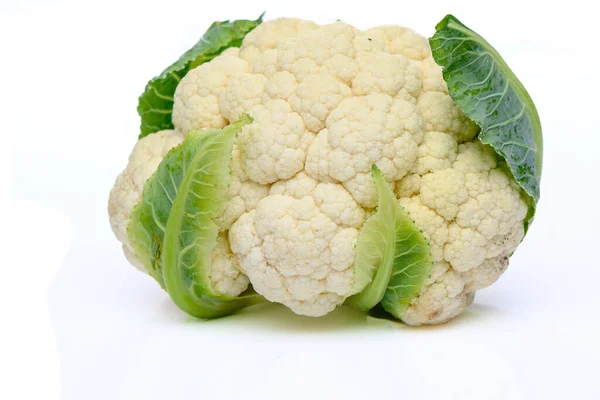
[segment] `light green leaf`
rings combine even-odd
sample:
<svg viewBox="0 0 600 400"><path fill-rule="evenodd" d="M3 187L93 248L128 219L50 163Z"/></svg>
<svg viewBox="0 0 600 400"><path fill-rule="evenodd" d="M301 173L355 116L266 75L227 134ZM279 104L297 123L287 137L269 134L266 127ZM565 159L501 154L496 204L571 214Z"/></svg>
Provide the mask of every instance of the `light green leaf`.
<svg viewBox="0 0 600 400"><path fill-rule="evenodd" d="M128 229L128 234L136 255L166 290L178 307L189 314L201 318L214 318L229 314L248 305L261 301L260 295L251 295L234 298L218 295L210 284L211 255L217 244L218 227L214 221L224 211L227 199L226 194L230 179L230 167L232 147L236 136L243 126L253 121L245 114L240 120L222 129L209 129L190 132L184 141L165 156L154 175L146 183L141 202L133 210Z"/></svg>
<svg viewBox="0 0 600 400"><path fill-rule="evenodd" d="M419 294L430 275L431 268L433 264L429 243L408 215L406 211L402 209L403 214L396 221L396 238L393 271L381 303L384 309L395 317L400 319L410 305Z"/></svg>
<svg viewBox="0 0 600 400"><path fill-rule="evenodd" d="M443 68L443 76L447 84L450 95L468 117L481 127L479 138L484 144L489 144L506 163L515 180L523 190L528 202L529 212L525 222L526 231L533 220L536 204L539 199L542 164L543 145L541 123L535 106L527 91L499 54L487 41L464 25L452 15L447 15L436 27L436 33L429 39L434 60Z"/></svg>
<svg viewBox="0 0 600 400"><path fill-rule="evenodd" d="M410 303L418 294L428 278L432 263L429 245L406 211L399 203L389 185L378 168L374 164L372 172L378 196L377 210L364 224L359 235L356 247L355 275L356 289L361 292L347 299L347 304L362 311L368 311L380 302L387 311L399 319Z"/></svg>
<svg viewBox="0 0 600 400"><path fill-rule="evenodd" d="M164 283L162 269L162 254L167 221L180 184L184 173L180 167L182 143L169 151L163 158L156 171L145 183L140 202L133 208L127 229L128 238L136 256L153 278L164 288Z"/></svg>
<svg viewBox="0 0 600 400"><path fill-rule="evenodd" d="M173 64L167 68L158 76L149 81L143 93L140 97L137 110L141 118L141 130L139 138L161 130L173 128L172 119L173 97L177 86L188 71L214 58L230 47L240 47L243 39L249 32L262 22L262 15L255 21L245 20L214 22L199 41Z"/></svg>

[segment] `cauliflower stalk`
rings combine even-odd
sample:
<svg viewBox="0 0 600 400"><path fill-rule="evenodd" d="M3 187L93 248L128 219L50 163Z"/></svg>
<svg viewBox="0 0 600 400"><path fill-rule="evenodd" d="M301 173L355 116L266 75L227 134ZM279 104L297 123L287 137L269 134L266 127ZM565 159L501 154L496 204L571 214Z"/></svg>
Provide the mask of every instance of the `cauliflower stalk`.
<svg viewBox="0 0 600 400"><path fill-rule="evenodd" d="M246 20L213 24L202 40L162 74L150 82L139 103L143 131L126 168L116 181L109 200L110 223L129 261L155 278L186 313L202 318L219 317L264 299L284 304L297 314L320 316L345 303L366 312L379 304L395 317L411 325L440 323L457 315L472 303L475 292L494 283L508 266L508 260L524 236L532 220L539 195L542 147L541 129L533 101L496 51L485 40L449 15L436 28L437 32L429 41L406 27L384 26L361 31L342 22L320 26L310 21L282 18L267 22Z"/></svg>

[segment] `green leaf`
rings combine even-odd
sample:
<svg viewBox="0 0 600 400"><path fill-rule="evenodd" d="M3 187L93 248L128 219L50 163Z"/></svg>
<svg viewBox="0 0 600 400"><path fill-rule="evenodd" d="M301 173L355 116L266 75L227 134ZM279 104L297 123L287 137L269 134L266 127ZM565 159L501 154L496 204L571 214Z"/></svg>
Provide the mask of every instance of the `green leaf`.
<svg viewBox="0 0 600 400"><path fill-rule="evenodd" d="M153 278L164 288L164 283L162 271L162 254L167 221L183 175L178 164L180 160L182 143L172 149L164 156L155 173L145 183L140 202L133 208L127 229L128 238L136 256Z"/></svg>
<svg viewBox="0 0 600 400"><path fill-rule="evenodd" d="M410 305L419 294L430 275L431 268L433 264L429 243L403 208L403 214L396 222L396 238L393 271L381 303L384 309L395 317L400 319Z"/></svg>
<svg viewBox="0 0 600 400"><path fill-rule="evenodd" d="M481 127L479 138L484 144L489 144L506 163L515 180L523 190L529 206L529 212L524 224L526 230L533 220L536 204L539 199L542 164L543 145L541 123L535 106L527 91L499 54L487 41L464 25L452 15L447 15L436 27L436 33L429 39L434 60L443 68L443 76L447 84L450 95L468 117Z"/></svg>
<svg viewBox="0 0 600 400"><path fill-rule="evenodd" d="M172 171L182 177L178 192L174 200L167 223L163 254L163 273L166 289L170 296L177 306L190 315L200 318L214 318L226 315L263 299L257 295L249 295L236 298L218 295L210 285L211 255L216 246L219 229L214 220L224 212L230 178L230 167L232 149L237 133L253 120L245 114L240 120L222 129L199 130L189 133L178 152L179 158Z"/></svg>
<svg viewBox="0 0 600 400"><path fill-rule="evenodd" d="M387 311L400 318L410 303L418 294L428 278L432 263L429 245L406 211L399 203L389 185L378 168L373 164L372 172L378 196L377 210L364 224L359 235L356 247L355 276L356 285L361 292L347 299L347 304L362 311L368 311L380 302Z"/></svg>
<svg viewBox="0 0 600 400"><path fill-rule="evenodd" d="M226 194L230 179L230 167L232 147L236 136L243 126L253 121L245 114L240 120L222 129L197 130L189 133L181 144L169 152L163 159L154 175L145 184L141 202L134 208L128 228L128 234L136 255L146 266L152 275L164 287L178 307L189 314L201 318L214 318L229 314L248 305L261 301L261 296L251 295L234 298L217 294L210 284L211 255L217 244L219 229L214 220L225 210Z"/></svg>
<svg viewBox="0 0 600 400"><path fill-rule="evenodd" d="M140 97L137 109L141 119L141 132L138 138L166 129L172 129L173 125L171 120L175 89L183 77L192 69L211 60L230 47L240 47L243 39L249 32L262 22L262 14L256 21L242 20L214 22L198 42L180 57L177 61L167 68L158 76L149 81L144 91Z"/></svg>

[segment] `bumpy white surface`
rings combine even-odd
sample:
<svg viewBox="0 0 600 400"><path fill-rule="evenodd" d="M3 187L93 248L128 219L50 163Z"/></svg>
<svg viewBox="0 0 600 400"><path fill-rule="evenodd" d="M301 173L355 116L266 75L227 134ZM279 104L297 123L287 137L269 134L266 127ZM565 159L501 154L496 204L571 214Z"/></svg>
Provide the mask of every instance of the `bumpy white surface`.
<svg viewBox="0 0 600 400"><path fill-rule="evenodd" d="M269 300L283 303L297 313L312 316L322 316L343 302L349 293L354 281L354 248L360 227L365 217L363 210L340 184L319 182L299 172L294 178L274 184L268 196L260 201L256 209L243 215L230 229L229 234L232 251L240 258L240 262L257 291L264 294Z"/></svg>
<svg viewBox="0 0 600 400"><path fill-rule="evenodd" d="M250 66L246 61L239 58L239 49L231 48L224 52L209 63L205 63L190 71L186 74L184 84L179 84L174 95L174 101L176 105L173 109L172 120L175 127L186 134L190 130L202 128L223 128L228 122L221 114L220 105L220 95L227 87L231 78L249 72Z"/></svg>
<svg viewBox="0 0 600 400"><path fill-rule="evenodd" d="M507 267L508 258L523 237L523 221L527 210L517 187L497 165L493 152L475 139L478 130L449 96L439 66L433 61L427 39L409 29L392 26L377 27L362 32L344 22L318 26L312 22L285 18L263 23L246 36L239 50L231 50L190 72L177 87L173 116L175 128L184 133L199 127L221 127L247 112L256 120L242 130L233 155L233 180L228 207L220 222L223 229L229 231L230 248L257 291L268 299L285 304L297 313L314 316L325 314L351 294L353 245L365 215L376 206L375 188L370 175L371 164L376 163L408 211L430 241L435 264L431 278L402 319L409 324L440 323L458 314L473 301L474 292L493 283Z"/></svg>
<svg viewBox="0 0 600 400"><path fill-rule="evenodd" d="M128 261L141 271L147 272L146 268L137 258L127 236L127 230L132 210L141 200L144 184L154 173L165 155L174 147L183 141L184 135L177 131L165 130L147 136L139 140L132 150L127 167L118 177L113 188L110 192L108 210L111 227L117 238L122 244L123 250ZM210 278L213 287L217 293L225 295L236 296L244 291L248 285L248 278L239 272L236 259L230 250L227 238L224 234L217 242L217 246L212 254L212 258ZM248 195L244 194L253 187L249 185L250 189L240 188L235 196L242 199Z"/></svg>

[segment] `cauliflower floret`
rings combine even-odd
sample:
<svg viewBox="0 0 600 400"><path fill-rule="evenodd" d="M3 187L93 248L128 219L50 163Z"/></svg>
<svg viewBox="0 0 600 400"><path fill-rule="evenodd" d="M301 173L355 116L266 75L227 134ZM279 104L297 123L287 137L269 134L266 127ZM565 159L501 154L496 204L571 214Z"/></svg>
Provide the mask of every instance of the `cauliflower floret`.
<svg viewBox="0 0 600 400"><path fill-rule="evenodd" d="M293 38L297 36L302 32L317 29L318 25L311 21L292 18L279 18L274 20L262 23L245 36L243 46L240 52L240 57L248 61L252 61L259 57L270 50L276 48L277 44L289 38Z"/></svg>
<svg viewBox="0 0 600 400"><path fill-rule="evenodd" d="M263 102L266 102L271 99L278 99L287 100L295 91L298 83L294 75L286 71L279 71L270 76L270 77L265 85L265 93L263 96Z"/></svg>
<svg viewBox="0 0 600 400"><path fill-rule="evenodd" d="M447 85L444 79L443 80L442 70L434 61L433 57L430 56L421 62L422 88L423 92L441 92L447 94L448 90Z"/></svg>
<svg viewBox="0 0 600 400"><path fill-rule="evenodd" d="M308 175L322 182L335 182L335 180L329 176L329 166L328 157L331 150L329 145L328 132L327 128L319 132L309 147L305 164L305 170Z"/></svg>
<svg viewBox="0 0 600 400"><path fill-rule="evenodd" d="M308 147L314 138L313 134L306 129L302 119L297 113L293 112L288 103L282 100L271 100L264 105L256 107L250 111L256 122L245 127L240 135L238 142L241 153L241 159L244 170L250 179L261 184L268 184L283 179L288 179L304 168L304 163Z"/></svg>
<svg viewBox="0 0 600 400"><path fill-rule="evenodd" d="M276 49L272 49L274 50L269 50L261 54L253 60L252 65L252 73L257 74L261 74L268 78L277 72L277 58L278 54Z"/></svg>
<svg viewBox="0 0 600 400"><path fill-rule="evenodd" d="M370 173L372 164L376 163L388 181L400 180L412 167L417 155L417 148L423 136L423 124L416 111L415 105L402 99L394 99L388 95L374 94L368 96L352 97L344 100L329 116L326 121L327 129L326 142L321 138L320 145L311 147L309 151L318 151L322 154L309 154L306 171L318 180L325 172L322 167L327 167L327 174L333 179L342 183L358 202L365 207L374 207L376 203L375 188ZM320 166L322 157L327 159Z"/></svg>
<svg viewBox="0 0 600 400"><path fill-rule="evenodd" d="M231 79L225 90L221 93L220 102L221 112L224 117L231 121L235 121L244 113L248 113L253 107L261 104L265 85L267 78L261 74L255 74L245 73L237 76Z"/></svg>
<svg viewBox="0 0 600 400"><path fill-rule="evenodd" d="M321 73L326 73L339 79L343 82L350 82L358 69L357 63L354 59L356 52L353 43L354 38L361 33L357 29L347 24L339 22L333 24L322 26L317 29L304 31L294 38L280 42L278 46L278 58L277 62L278 70L288 70L300 80L309 75Z"/></svg>
<svg viewBox="0 0 600 400"><path fill-rule="evenodd" d="M488 146L475 141L459 145L457 156L447 154L444 158L449 162L455 157L452 167L422 176L420 194L413 194L414 190L406 190L412 197L401 197L400 201L407 209L430 242L434 261L448 266L449 281L442 285L439 281L429 282L402 318L408 324L439 323L455 316L472 302L474 292L495 282L508 266L508 258L517 247L524 235L523 221L527 212L527 206L521 198L518 186L500 169L496 169L496 158ZM456 283L460 279L464 288L458 291ZM397 186L407 186L400 181Z"/></svg>
<svg viewBox="0 0 600 400"><path fill-rule="evenodd" d="M291 179L274 183L269 190L270 195L280 194L281 195L285 194L300 199L311 194L315 189L319 181L313 179L301 171Z"/></svg>
<svg viewBox="0 0 600 400"><path fill-rule="evenodd" d="M459 106L454 102L450 96L444 93L434 91L422 93L418 101L418 108L425 121L425 127L427 131L435 131L444 132L455 136L456 140L460 143L472 140L477 134L479 130L476 124L463 114Z"/></svg>
<svg viewBox="0 0 600 400"><path fill-rule="evenodd" d="M184 136L180 131L165 130L147 136L139 140L132 150L127 167L118 177L110 193L108 208L109 218L113 232L122 245L127 260L141 271L147 272L146 267L138 260L128 238L127 229L132 211L141 199L145 183L154 173L165 155L184 140ZM213 250L210 277L210 282L218 294L236 296L243 292L248 287L248 278L237 270L237 261L231 252L226 236L220 236L217 242L217 247Z"/></svg>
<svg viewBox="0 0 600 400"><path fill-rule="evenodd" d="M249 284L248 278L239 270L237 259L231 251L226 233L221 233L217 239L217 245L211 255L211 270L209 276L213 288L217 293L234 297L245 291Z"/></svg>
<svg viewBox="0 0 600 400"><path fill-rule="evenodd" d="M421 182L421 175L414 173L405 176L405 177L395 183L395 191L396 195L400 198L405 197L410 197L416 194L420 194Z"/></svg>
<svg viewBox="0 0 600 400"><path fill-rule="evenodd" d="M495 282L508 267L508 255L500 257L486 259L479 267L460 273L461 276L465 284L465 291L471 292L488 287Z"/></svg>
<svg viewBox="0 0 600 400"><path fill-rule="evenodd" d="M421 90L420 70L418 66L402 55L383 53L372 53L368 52L357 55L359 70L352 82L352 90L355 95L366 95L376 93L380 93L387 94L393 97L397 96L408 101L415 102Z"/></svg>
<svg viewBox="0 0 600 400"><path fill-rule="evenodd" d="M490 146L485 146L476 141L474 142L460 144L458 147L458 154L454 165L454 169L464 172L464 173L489 171L497 166L496 156L493 150ZM468 190L473 191L473 186Z"/></svg>
<svg viewBox="0 0 600 400"><path fill-rule="evenodd" d="M473 302L474 296L473 292L465 291L464 283L460 275L451 270L439 277L439 280L427 286L409 308L402 317L403 321L411 325L419 325L424 323L433 324L444 322L454 317L460 313Z"/></svg>
<svg viewBox="0 0 600 400"><path fill-rule="evenodd" d="M215 221L221 230L228 230L235 221L245 212L255 209L259 201L267 195L269 191L269 187L255 182L249 179L243 168L242 163L241 154L238 146L234 144L232 152L231 173L230 183L227 194L228 199L224 213Z"/></svg>
<svg viewBox="0 0 600 400"><path fill-rule="evenodd" d="M404 197L400 199L400 204L404 206L414 220L416 224L423 232L428 239L430 244L433 261L443 261L443 254L444 246L448 240L449 229L447 221L433 210L422 203L419 196L415 196L411 198Z"/></svg>
<svg viewBox="0 0 600 400"><path fill-rule="evenodd" d="M468 192L465 186L465 177L462 172L451 169L445 169L428 174L422 177L422 184L420 194L421 201L426 205L448 220L454 219L459 210L460 205L467 201L468 197Z"/></svg>
<svg viewBox="0 0 600 400"><path fill-rule="evenodd" d="M351 96L351 89L332 76L327 74L317 74L307 76L300 82L296 88L295 93L290 96L289 102L293 109L301 115L307 128L312 132L317 133L325 127L325 120L332 110L336 108L343 99Z"/></svg>
<svg viewBox="0 0 600 400"><path fill-rule="evenodd" d="M382 26L369 29L364 34L373 40L384 44L385 51L391 54L400 54L410 59L420 61L428 57L431 53L427 39L408 28L396 26Z"/></svg>
<svg viewBox="0 0 600 400"><path fill-rule="evenodd" d="M430 131L425 133L424 139L419 147L417 161L414 171L419 175L423 175L429 172L433 172L451 167L457 156L458 145L456 139L451 135L441 132Z"/></svg>
<svg viewBox="0 0 600 400"><path fill-rule="evenodd" d="M231 78L249 72L249 64L237 56L237 51L225 52L208 63L203 64L188 72L177 87L175 92L172 119L174 127L185 134L191 130L202 128L221 128L227 125L227 119L220 109L219 100L221 93L226 89Z"/></svg>
<svg viewBox="0 0 600 400"><path fill-rule="evenodd" d="M358 234L358 230L364 219L364 212L340 184L318 183L301 172L291 180L273 185L269 196L260 201L256 209L243 215L230 229L229 234L232 250L239 258L256 291L271 301L283 303L297 313L312 316L324 315L343 302L352 292L354 281L354 248Z"/></svg>

